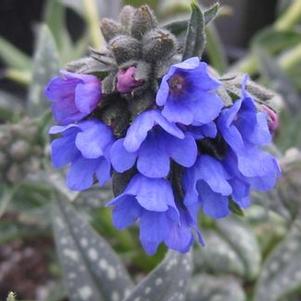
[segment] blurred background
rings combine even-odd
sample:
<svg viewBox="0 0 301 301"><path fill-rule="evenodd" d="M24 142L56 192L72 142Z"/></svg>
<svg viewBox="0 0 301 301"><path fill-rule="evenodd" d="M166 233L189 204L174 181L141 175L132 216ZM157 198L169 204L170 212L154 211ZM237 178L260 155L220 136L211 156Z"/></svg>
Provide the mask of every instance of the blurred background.
<svg viewBox="0 0 301 301"><path fill-rule="evenodd" d="M72 193L65 188L63 174L54 171L49 162L48 136L47 132L51 119L46 101L43 95L43 88L51 76L68 62L87 55L89 46L100 48L103 43L99 29L99 17L117 17L121 6L127 3L136 6L147 4L153 8L162 24L174 19L185 19L189 17L190 1L186 0L127 0L121 1L113 0L0 0L0 300L5 300L10 290L16 292L18 300L43 300L52 301L69 300L62 281L63 272L56 254L52 231L51 203L60 195L74 203L76 207L102 236L106 238L121 257L135 280L139 279L159 263L166 250L162 247L157 255L151 258L145 255L138 242L137 228L118 233L112 226L110 212L101 205L111 197L110 187L96 188L82 194ZM201 222L207 243L206 249L196 249L194 262L195 270L189 289L188 301L216 300L295 301L301 300L301 229L300 225L301 191L301 131L301 0L220 0L221 7L219 16L207 29L207 48L204 59L222 74L237 72L249 73L254 80L279 93L270 105L280 113L280 127L275 134L275 144L270 148L279 158L283 171L283 176L277 188L272 193L253 195L255 205L246 212L244 217L235 217L216 222L202 218ZM213 0L203 0L199 3L206 8L213 4Z"/></svg>

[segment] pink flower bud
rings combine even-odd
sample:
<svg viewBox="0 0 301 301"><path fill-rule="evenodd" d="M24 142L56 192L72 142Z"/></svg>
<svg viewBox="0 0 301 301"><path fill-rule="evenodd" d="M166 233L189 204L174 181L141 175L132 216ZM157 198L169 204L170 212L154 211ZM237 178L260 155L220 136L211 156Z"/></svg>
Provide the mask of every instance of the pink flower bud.
<svg viewBox="0 0 301 301"><path fill-rule="evenodd" d="M132 66L127 69L120 70L117 75L117 91L119 91L121 93L128 93L132 91L135 88L143 84L143 80L136 80L135 77L136 67Z"/></svg>
<svg viewBox="0 0 301 301"><path fill-rule="evenodd" d="M271 133L274 133L279 126L279 118L277 113L269 107L265 105L262 106L263 111L267 113L268 117L268 123L269 129Z"/></svg>

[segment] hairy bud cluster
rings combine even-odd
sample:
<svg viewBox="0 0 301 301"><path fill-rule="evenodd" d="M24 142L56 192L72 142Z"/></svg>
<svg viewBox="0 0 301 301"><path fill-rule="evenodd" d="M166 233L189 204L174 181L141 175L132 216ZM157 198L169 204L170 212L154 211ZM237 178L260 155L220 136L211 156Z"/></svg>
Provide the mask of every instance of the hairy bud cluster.
<svg viewBox="0 0 301 301"><path fill-rule="evenodd" d="M34 121L26 118L17 124L6 124L0 126L0 146L1 150L0 155L0 180L10 184L15 184L23 180L26 176L39 170L40 166L40 158L43 152L42 147L38 145L37 141L38 129Z"/></svg>
<svg viewBox="0 0 301 301"><path fill-rule="evenodd" d="M111 20L106 18L101 21L101 31L107 44L106 49L98 50L93 49L90 57L79 61L68 64L67 69L72 72L79 73L99 74L104 72L108 75L102 78L102 91L103 95L113 95L129 105L122 110L133 119L138 114L155 105L155 95L158 88L158 82L167 71L171 64L175 62L178 54L178 45L176 37L169 31L160 27L158 22L152 11L146 4L138 8L130 6L126 6L122 9L118 21ZM103 121L111 126L111 122L107 123L111 116L119 114L117 106L111 102L110 106L100 107L98 115L104 116ZM116 120L114 124L117 130L114 129L115 134L128 126L123 120ZM109 112L109 116L106 116L106 112Z"/></svg>

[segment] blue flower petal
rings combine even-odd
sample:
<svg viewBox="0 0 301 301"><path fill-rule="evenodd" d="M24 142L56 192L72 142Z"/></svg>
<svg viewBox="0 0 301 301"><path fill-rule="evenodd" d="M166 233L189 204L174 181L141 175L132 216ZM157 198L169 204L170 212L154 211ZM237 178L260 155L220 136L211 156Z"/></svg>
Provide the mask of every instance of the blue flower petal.
<svg viewBox="0 0 301 301"><path fill-rule="evenodd" d="M141 207L137 203L134 196L124 196L119 199L119 200L118 204L114 207L113 212L113 223L116 228L121 230L126 228L134 223L139 218L143 211Z"/></svg>
<svg viewBox="0 0 301 301"><path fill-rule="evenodd" d="M225 217L229 215L230 214L228 197L214 192L207 183L203 181L199 181L197 184L197 188L199 193L202 206L205 214L215 219L217 219Z"/></svg>
<svg viewBox="0 0 301 301"><path fill-rule="evenodd" d="M98 181L100 186L103 186L111 177L111 165L109 161L103 157L99 159L98 160L98 165L96 171L95 170L96 177Z"/></svg>
<svg viewBox="0 0 301 301"><path fill-rule="evenodd" d="M229 177L222 165L219 161L207 155L200 155L196 165L198 178L205 181L210 187L214 192L219 193L225 196L231 195L232 189L230 185L227 180Z"/></svg>
<svg viewBox="0 0 301 301"><path fill-rule="evenodd" d="M197 156L197 152L198 152L196 143L194 139L191 135L187 134L184 139L179 139L169 135L165 135L164 140L168 148L168 151L171 158L179 164L185 167L190 167L195 163Z"/></svg>
<svg viewBox="0 0 301 301"><path fill-rule="evenodd" d="M94 181L93 177L95 170L97 166L97 160L87 159L80 157L72 164L68 173L67 178L67 185L71 190L80 191L86 190L92 186Z"/></svg>
<svg viewBox="0 0 301 301"><path fill-rule="evenodd" d="M132 152L136 152L139 148L147 136L149 131L156 125L158 125L162 128L167 132L176 137L180 138L184 138L183 132L177 127L173 124L169 122L163 117L159 111L155 110L151 110L140 114L134 121L128 130L124 141L124 145L127 151Z"/></svg>
<svg viewBox="0 0 301 301"><path fill-rule="evenodd" d="M111 163L113 167L117 172L122 173L128 170L132 167L133 167L136 161L137 156L136 152L129 152L125 149L124 144L124 139L119 139L113 144L110 150L110 157Z"/></svg>
<svg viewBox="0 0 301 301"><path fill-rule="evenodd" d="M104 124L96 121L91 121L82 122L80 126L82 128L82 132L78 133L76 138L75 143L77 147L85 158L92 159L98 158L104 155L105 150L108 145L113 139L112 132L110 128Z"/></svg>
<svg viewBox="0 0 301 301"><path fill-rule="evenodd" d="M160 136L160 134L156 135L150 135L144 142L138 152L137 168L139 172L148 177L153 178L162 178L167 176L169 172L170 166L170 161L168 153L166 149L165 143Z"/></svg>
<svg viewBox="0 0 301 301"><path fill-rule="evenodd" d="M144 248L148 255L153 255L155 254L160 243L164 241L168 234L169 230L169 226L168 219L165 213L161 213L145 211L142 215L140 219L140 240Z"/></svg>
<svg viewBox="0 0 301 301"><path fill-rule="evenodd" d="M75 129L74 133L65 136L60 138L55 139L51 144L51 156L52 162L54 167L59 168L60 168L71 162L81 155L80 154L74 143L74 140L77 132Z"/></svg>

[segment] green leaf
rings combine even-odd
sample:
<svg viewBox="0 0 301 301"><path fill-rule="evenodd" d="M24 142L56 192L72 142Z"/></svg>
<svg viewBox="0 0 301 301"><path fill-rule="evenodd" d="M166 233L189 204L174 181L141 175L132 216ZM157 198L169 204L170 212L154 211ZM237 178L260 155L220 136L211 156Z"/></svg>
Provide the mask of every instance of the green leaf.
<svg viewBox="0 0 301 301"><path fill-rule="evenodd" d="M122 300L130 291L133 285L125 269L117 255L105 240L99 235L91 227L76 211L72 206L65 201L60 201L53 207L53 224L56 244L59 257L64 270L64 278L66 286L69 292L69 297L71 301L94 300L101 301L99 300L109 301Z"/></svg>
<svg viewBox="0 0 301 301"><path fill-rule="evenodd" d="M48 25L42 25L39 29L35 51L34 56L33 71L32 80L32 84L29 89L28 102L28 109L30 114L36 116L42 114L46 111L48 107L48 103L47 99L44 95L44 88L48 81L53 76L58 72L59 68L59 57L54 39L47 26Z"/></svg>
<svg viewBox="0 0 301 301"><path fill-rule="evenodd" d="M47 1L47 4L45 10L45 15L44 20L53 36L59 49L63 48L64 42L64 37L65 33L67 30L65 22L65 8L59 0L49 0L51 1Z"/></svg>
<svg viewBox="0 0 301 301"><path fill-rule="evenodd" d="M214 24L210 24L206 29L206 35L207 39L206 52L208 54L211 66L221 73L223 73L227 68L228 63L227 62L227 58L225 50Z"/></svg>
<svg viewBox="0 0 301 301"><path fill-rule="evenodd" d="M174 34L175 36L182 34L185 30L186 32L189 24L189 20L175 20L177 21L173 21L164 25L164 28L168 30ZM212 21L213 21L216 16L217 16L219 8L220 8L220 4L218 2L214 4L209 8L204 11L204 15L205 25L207 25Z"/></svg>
<svg viewBox="0 0 301 301"><path fill-rule="evenodd" d="M201 10L200 6L196 2L192 2L191 7L192 11L190 20L188 26L185 43L183 55L183 61L187 59L192 57L197 56L201 57L205 48L206 41L205 28L205 23L204 14Z"/></svg>
<svg viewBox="0 0 301 301"><path fill-rule="evenodd" d="M191 280L187 295L186 301L216 301L220 300L225 301L245 301L246 297L240 283L234 278L230 276L224 277L217 277L204 274L196 276Z"/></svg>
<svg viewBox="0 0 301 301"><path fill-rule="evenodd" d="M300 43L301 35L300 31L296 30L282 31L278 31L272 27L267 28L261 31L252 39L251 44L252 47L260 47L266 49L269 53L274 54L293 47Z"/></svg>
<svg viewBox="0 0 301 301"><path fill-rule="evenodd" d="M216 2L216 3L212 5L212 6L205 10L204 15L205 23L206 25L213 21L216 17L217 17L220 6L219 2Z"/></svg>
<svg viewBox="0 0 301 301"><path fill-rule="evenodd" d="M186 291L186 287L191 275L192 267L192 253L182 254L170 250L161 264L134 288L132 292L124 301L142 300L147 301L184 300Z"/></svg>
<svg viewBox="0 0 301 301"><path fill-rule="evenodd" d="M31 69L31 60L29 56L28 56L20 50L5 39L1 37L0 38L0 57L3 62L9 67L20 69Z"/></svg>
<svg viewBox="0 0 301 301"><path fill-rule="evenodd" d="M244 273L245 277L249 280L253 280L258 274L260 270L261 259L261 255L259 246L256 237L251 228L236 218L226 218L228 219L221 220L217 222L217 231L231 246L235 250L239 257L244 267Z"/></svg>
<svg viewBox="0 0 301 301"><path fill-rule="evenodd" d="M253 300L259 301L263 300L268 301L286 300L285 297L295 291L301 289L301 224L300 215L295 221L286 237L270 255L264 264L257 285L255 293L255 299Z"/></svg>

